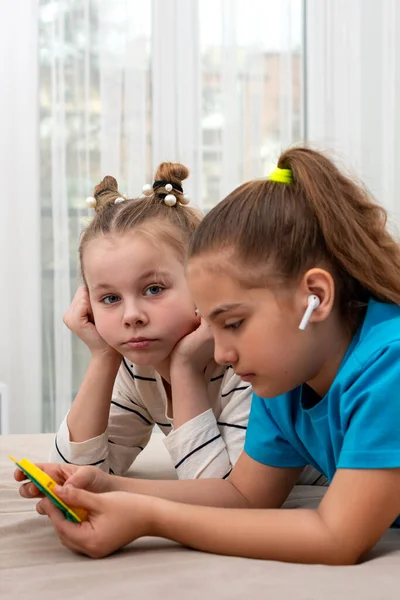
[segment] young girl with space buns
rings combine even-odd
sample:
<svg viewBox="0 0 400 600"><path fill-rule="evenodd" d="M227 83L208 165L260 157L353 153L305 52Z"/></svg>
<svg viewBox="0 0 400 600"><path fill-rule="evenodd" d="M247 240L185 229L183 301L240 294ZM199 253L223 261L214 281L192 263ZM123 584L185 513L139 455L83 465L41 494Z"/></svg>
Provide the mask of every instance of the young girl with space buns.
<svg viewBox="0 0 400 600"><path fill-rule="evenodd" d="M213 359L213 341L210 327L197 315L185 278L184 265L189 241L201 219L200 213L188 205L188 197L183 193L182 182L189 174L185 166L173 163L162 163L157 170L154 184L144 186L143 198L130 200L121 195L114 177L105 177L87 203L95 209L94 217L82 236L79 249L81 268L84 284L77 292L63 322L90 348L91 359L85 378L70 410L57 433L50 460L69 464L97 466L108 473L123 475L147 445L156 424L165 436L165 444L180 479L227 476L243 448L252 391L249 383L242 382L229 365L217 365Z"/></svg>

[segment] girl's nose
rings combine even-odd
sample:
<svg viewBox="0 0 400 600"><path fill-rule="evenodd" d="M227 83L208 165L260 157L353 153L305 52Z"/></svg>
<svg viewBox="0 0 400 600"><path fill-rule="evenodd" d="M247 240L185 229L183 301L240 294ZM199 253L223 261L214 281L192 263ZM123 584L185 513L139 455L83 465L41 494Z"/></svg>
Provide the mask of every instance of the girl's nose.
<svg viewBox="0 0 400 600"><path fill-rule="evenodd" d="M223 344L215 338L214 358L216 362L222 365L229 365L236 364L238 360L238 354L236 350L230 345Z"/></svg>
<svg viewBox="0 0 400 600"><path fill-rule="evenodd" d="M129 327L130 326L142 326L148 324L148 319L147 315L141 307L135 303L125 303L124 320L124 324Z"/></svg>

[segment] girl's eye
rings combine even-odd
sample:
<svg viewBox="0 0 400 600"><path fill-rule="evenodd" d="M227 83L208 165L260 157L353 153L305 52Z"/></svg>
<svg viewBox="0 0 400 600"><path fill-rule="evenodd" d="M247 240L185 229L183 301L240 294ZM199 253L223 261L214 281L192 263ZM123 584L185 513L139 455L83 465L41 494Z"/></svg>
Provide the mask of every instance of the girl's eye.
<svg viewBox="0 0 400 600"><path fill-rule="evenodd" d="M103 298L102 302L105 304L109 304L107 305L113 304L119 301L119 297L115 295L110 295Z"/></svg>
<svg viewBox="0 0 400 600"><path fill-rule="evenodd" d="M149 296L153 296L158 295L166 288L161 287L163 286L157 285L150 285L145 291L145 295Z"/></svg>
<svg viewBox="0 0 400 600"><path fill-rule="evenodd" d="M226 324L224 327L226 329L235 330L239 329L243 322L243 320L240 320L235 322Z"/></svg>

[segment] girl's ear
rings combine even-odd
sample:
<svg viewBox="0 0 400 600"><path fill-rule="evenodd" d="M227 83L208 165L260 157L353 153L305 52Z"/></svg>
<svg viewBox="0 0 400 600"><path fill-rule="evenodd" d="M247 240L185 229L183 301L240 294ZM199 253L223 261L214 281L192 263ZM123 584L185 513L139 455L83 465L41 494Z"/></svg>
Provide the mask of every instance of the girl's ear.
<svg viewBox="0 0 400 600"><path fill-rule="evenodd" d="M330 314L334 306L335 294L335 285L334 280L330 272L321 268L313 268L305 273L300 284L300 297L302 317L307 315L307 322L315 322L324 321Z"/></svg>

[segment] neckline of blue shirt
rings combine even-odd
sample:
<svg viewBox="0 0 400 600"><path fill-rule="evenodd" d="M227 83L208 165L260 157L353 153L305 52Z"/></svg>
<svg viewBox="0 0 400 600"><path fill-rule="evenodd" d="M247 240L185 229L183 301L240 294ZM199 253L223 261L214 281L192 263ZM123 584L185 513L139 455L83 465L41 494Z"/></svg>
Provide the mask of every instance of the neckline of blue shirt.
<svg viewBox="0 0 400 600"><path fill-rule="evenodd" d="M314 418L318 418L326 416L326 406L327 399L334 384L339 375L360 339L361 332L367 319L367 315L370 310L371 304L375 302L371 297L368 303L368 307L363 320L357 329L344 355L334 378L327 392L317 404L309 408L304 408L302 404L302 399L303 383L300 387L299 398L301 410L308 414Z"/></svg>

